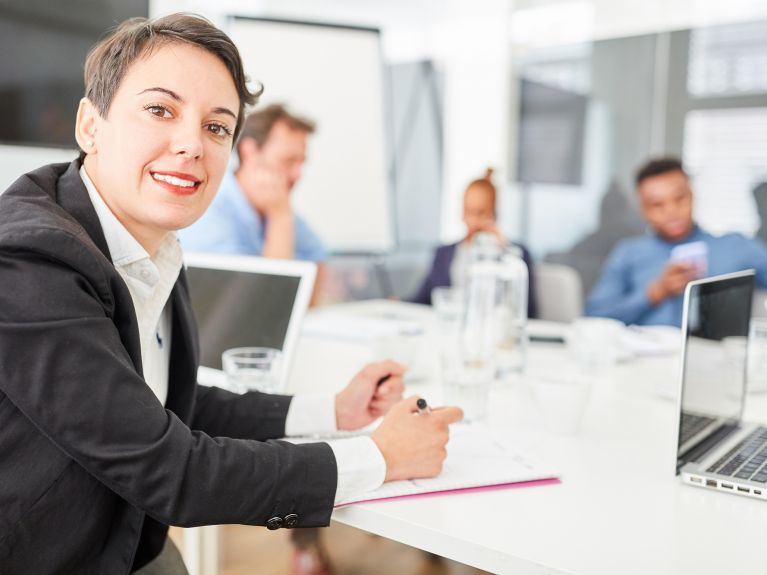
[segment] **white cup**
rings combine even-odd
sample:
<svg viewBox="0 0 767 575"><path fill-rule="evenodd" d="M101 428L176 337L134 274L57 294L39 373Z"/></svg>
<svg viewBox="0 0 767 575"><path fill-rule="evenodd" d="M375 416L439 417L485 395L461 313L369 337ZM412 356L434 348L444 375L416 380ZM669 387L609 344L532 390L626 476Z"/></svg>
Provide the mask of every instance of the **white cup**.
<svg viewBox="0 0 767 575"><path fill-rule="evenodd" d="M615 364L624 351L622 344L625 326L622 322L613 319L593 317L584 317L576 320L572 323L566 337L567 346L575 362L580 366L587 369L596 370Z"/></svg>
<svg viewBox="0 0 767 575"><path fill-rule="evenodd" d="M756 317L751 319L750 334L747 355L748 366L747 373L747 389L750 391L767 391L767 318Z"/></svg>
<svg viewBox="0 0 767 575"><path fill-rule="evenodd" d="M460 321L465 307L465 295L463 290L459 288L442 286L433 288L431 292L431 296L432 306L440 322L449 323L456 323Z"/></svg>
<svg viewBox="0 0 767 575"><path fill-rule="evenodd" d="M380 361L390 359L395 361L411 369L416 365L423 339L423 329L419 329L405 330L399 333L381 336L374 339L372 345L372 353L374 361Z"/></svg>
<svg viewBox="0 0 767 575"><path fill-rule="evenodd" d="M229 349L223 352L222 357L223 369L227 376L227 382L230 389L238 393L244 393L250 391L259 391L267 393L274 393L278 391L282 366L282 355L280 350L262 347L243 347Z"/></svg>
<svg viewBox="0 0 767 575"><path fill-rule="evenodd" d="M528 378L532 391L545 427L551 432L563 435L573 435L578 433L591 395L591 379L576 370L564 367L561 371L537 374Z"/></svg>

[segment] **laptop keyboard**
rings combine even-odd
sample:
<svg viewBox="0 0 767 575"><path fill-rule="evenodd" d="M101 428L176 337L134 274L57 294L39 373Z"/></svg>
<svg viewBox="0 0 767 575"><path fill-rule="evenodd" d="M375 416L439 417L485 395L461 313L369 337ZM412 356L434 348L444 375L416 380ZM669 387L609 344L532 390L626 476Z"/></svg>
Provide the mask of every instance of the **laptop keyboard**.
<svg viewBox="0 0 767 575"><path fill-rule="evenodd" d="M706 471L741 479L746 479L761 483L767 483L767 427L758 427L725 455L710 467Z"/></svg>
<svg viewBox="0 0 767 575"><path fill-rule="evenodd" d="M707 426L715 420L716 418L683 412L682 415L680 435L680 445L683 445Z"/></svg>

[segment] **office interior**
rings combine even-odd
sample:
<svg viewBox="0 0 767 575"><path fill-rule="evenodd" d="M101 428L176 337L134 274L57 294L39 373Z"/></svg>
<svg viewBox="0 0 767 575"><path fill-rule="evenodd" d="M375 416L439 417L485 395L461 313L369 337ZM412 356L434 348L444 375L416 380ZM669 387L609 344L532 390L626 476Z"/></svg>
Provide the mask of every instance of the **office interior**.
<svg viewBox="0 0 767 575"><path fill-rule="evenodd" d="M765 34L767 10L759 1L723 5L713 2L621 2L491 1L469 6L462 2L245 2L208 3L153 0L147 4L150 16L182 10L200 13L224 25L234 15L371 27L381 30L381 53L386 84L387 186L391 211L391 241L387 248L334 254L329 263L337 282L325 301L411 296L429 263L433 246L462 237L461 196L465 185L493 165L500 191L499 222L506 235L529 246L537 261L567 264L577 269L585 294L593 284L601 263L617 239L644 230L636 211L632 175L637 166L651 155L670 154L681 156L693 177L698 222L711 232L739 231L752 236L760 228L760 216L752 193L767 177L767 162L761 137L765 111ZM2 144L0 183L4 188L25 168L71 157L68 150ZM77 13L99 12L99 2L77 4ZM26 3L32 15L52 10L43 3ZM306 194L320 195L322 191L298 190ZM13 6L5 16L13 22Z"/></svg>
<svg viewBox="0 0 767 575"><path fill-rule="evenodd" d="M595 281L602 262L617 240L645 230L636 210L633 171L648 157L669 154L681 157L694 180L696 221L715 234L734 230L752 237L762 222L753 193L767 178L767 159L763 137L767 105L766 38L767 8L756 0L724 5L712 1L644 2L497 0L471 5L460 1L376 2L233 1L216 3L171 0L127 3L115 14L114 7L96 0L76 3L75 11L48 7L45 3L11 3L4 9L7 27L17 19L39 18L54 43L69 25L81 29L135 10L154 16L177 11L199 12L225 28L238 16L379 29L386 145L383 161L389 237L382 245L330 247L331 291L324 297L327 303L382 297L411 298L428 266L434 246L462 238L461 205L464 186L493 166L499 191L498 223L507 236L528 246L537 262L563 264L576 268L585 295ZM71 157L61 126L46 129L34 146L13 145L28 138L22 123L7 121L0 162L0 187L5 188L22 170ZM298 187L295 203L319 202L323 191ZM316 207L307 219L316 228L327 213L345 209L339 206ZM47 73L43 70L5 74L6 82L13 84L15 75ZM79 89L59 81L57 93ZM359 181L359 195L364 196L367 184ZM38 97L29 107L46 105ZM32 79L46 85L45 77Z"/></svg>
<svg viewBox="0 0 767 575"><path fill-rule="evenodd" d="M635 197L634 170L650 156L679 155L691 175L697 223L712 233L738 232L767 240L767 213L760 213L756 194L767 186L767 5L764 1L662 0L390 0L386 2L370 0L149 0L143 7L151 17L184 10L204 15L226 30L235 16L379 29L386 121L385 184L390 216L390 241L383 247L332 250L328 262L333 282L325 303L412 296L428 268L435 246L462 238L461 205L465 185L493 166L499 191L499 224L505 235L528 246L537 264L565 264L577 271L579 299L589 292L609 251L620 239L645 232ZM50 31L51 46L58 40L58 18L70 26L93 29L88 15L107 10L100 0L79 0L69 9L29 0L0 7L0 27L12 28L15 22L32 19ZM350 565L348 572L388 573L388 567L359 567L359 552L396 566L399 572L431 572L419 552L393 544L385 549L364 534L343 532L330 547ZM59 142L26 142L24 133L0 136L0 189L4 189L22 173L46 163L71 160L74 150ZM221 549L231 557L248 556L254 531L233 532ZM0 83L11 83L28 72L19 68L2 76ZM435 572L478 573L455 563ZM288 569L289 549L286 545L277 568ZM0 106L11 101L10 90L1 90ZM301 189L299 194L322 194L322 190ZM55 77L55 57L46 72ZM364 196L367 183L359 181L359 193ZM337 212L344 207L327 205L327 210ZM343 542L354 542L354 553Z"/></svg>

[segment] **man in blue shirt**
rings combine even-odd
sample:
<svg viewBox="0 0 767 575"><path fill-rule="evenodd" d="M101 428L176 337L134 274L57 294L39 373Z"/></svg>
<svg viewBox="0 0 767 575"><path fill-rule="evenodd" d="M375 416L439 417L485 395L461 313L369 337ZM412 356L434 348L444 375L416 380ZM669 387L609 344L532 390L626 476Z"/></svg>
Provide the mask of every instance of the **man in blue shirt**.
<svg viewBox="0 0 767 575"><path fill-rule="evenodd" d="M587 299L585 315L615 318L627 324L680 326L682 317L683 293L688 282L699 277L717 275L752 268L756 269L756 282L761 287L767 287L767 245L735 233L715 237L701 229L694 223L692 215L693 196L687 175L678 159L663 158L648 162L638 171L636 179L641 212L651 230L646 235L621 241L607 259L600 278Z"/></svg>
<svg viewBox="0 0 767 575"><path fill-rule="evenodd" d="M206 212L195 224L179 232L180 241L186 251L257 255L265 257L306 260L318 263L317 286L321 281L324 271L322 263L327 257L320 239L304 220L293 210L290 200L290 193L300 178L303 165L306 159L307 138L315 129L313 122L290 114L282 105L274 104L250 115L245 122L237 148L239 167L235 172L226 174L216 197Z"/></svg>

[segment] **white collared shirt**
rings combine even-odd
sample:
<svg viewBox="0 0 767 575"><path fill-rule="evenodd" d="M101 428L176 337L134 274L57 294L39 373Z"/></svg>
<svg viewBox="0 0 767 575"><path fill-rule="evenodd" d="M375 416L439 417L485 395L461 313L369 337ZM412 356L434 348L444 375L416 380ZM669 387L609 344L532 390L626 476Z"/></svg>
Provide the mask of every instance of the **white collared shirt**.
<svg viewBox="0 0 767 575"><path fill-rule="evenodd" d="M167 398L168 378L170 354L171 316L172 311L169 302L169 297L178 277L183 261L182 251L175 234L171 232L166 235L154 256L150 255L122 224L106 204L86 172L85 167L81 165L80 174L100 222L114 266L127 285L133 301L139 328L144 380L163 405Z"/></svg>
<svg viewBox="0 0 767 575"><path fill-rule="evenodd" d="M171 339L171 308L169 298L183 264L183 254L174 232L168 232L154 256L150 255L122 224L106 204L82 165L80 173L102 228L115 267L129 289L137 317L141 347L141 356L145 381L161 403L165 405L167 397ZM386 465L383 456L371 438L365 436L328 442L335 455L338 471L338 481L335 499L336 503L379 487L385 479ZM317 433L331 433L336 431L335 396L331 394L305 394L294 397L290 404L286 420L286 436L296 436Z"/></svg>

